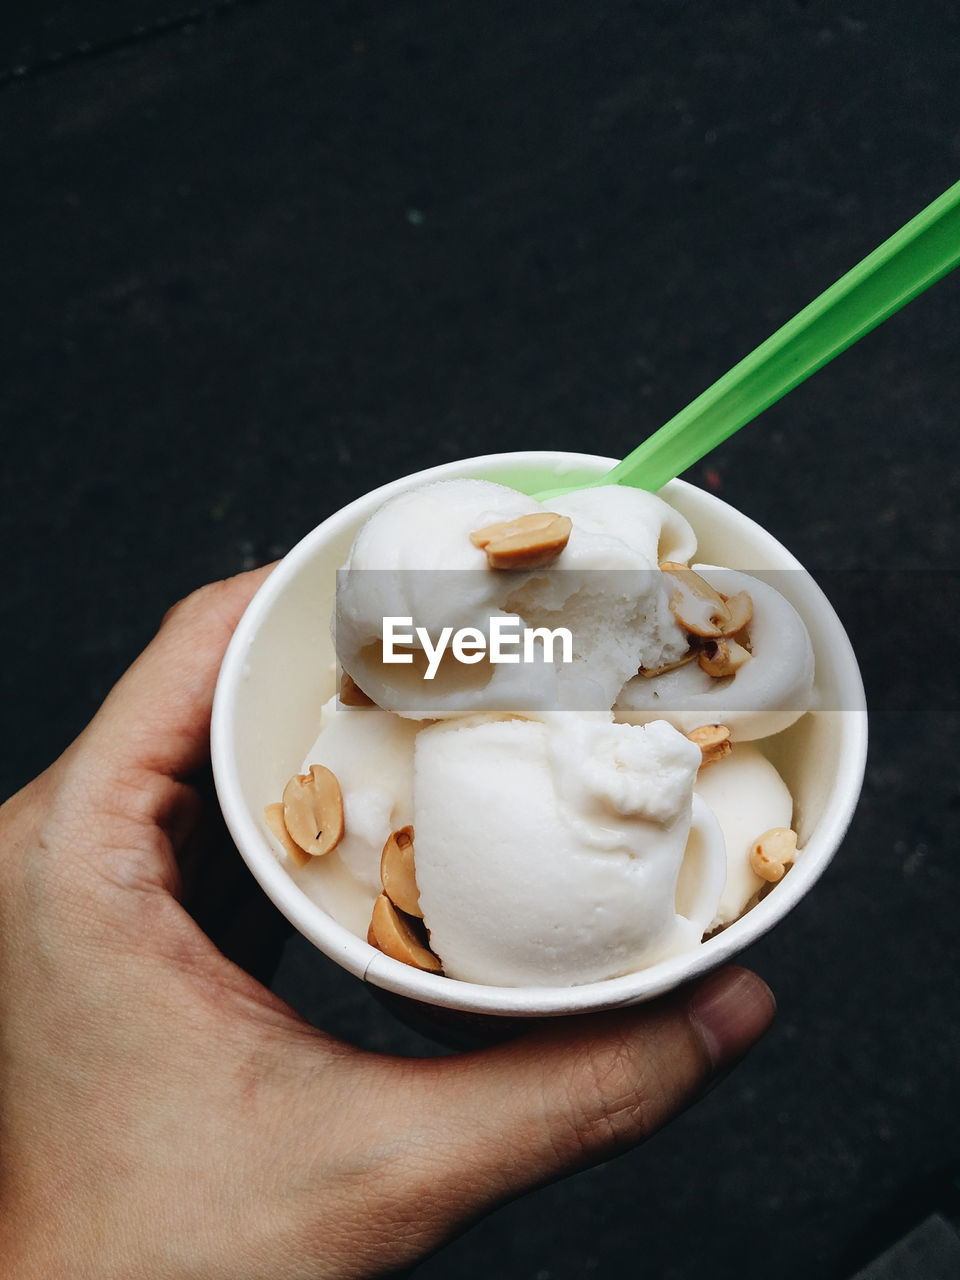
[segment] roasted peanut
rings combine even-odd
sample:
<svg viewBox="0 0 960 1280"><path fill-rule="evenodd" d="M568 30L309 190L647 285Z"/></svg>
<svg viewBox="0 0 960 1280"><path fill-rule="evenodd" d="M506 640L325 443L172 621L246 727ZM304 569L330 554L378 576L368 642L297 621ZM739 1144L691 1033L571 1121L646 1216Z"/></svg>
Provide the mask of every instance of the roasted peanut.
<svg viewBox="0 0 960 1280"><path fill-rule="evenodd" d="M353 707L365 707L375 705L372 699L360 688L349 674L344 671L341 675L339 697L342 705Z"/></svg>
<svg viewBox="0 0 960 1280"><path fill-rule="evenodd" d="M321 765L313 764L308 774L294 775L287 784L283 793L283 819L289 835L308 855L321 856L336 847L343 835L344 825L342 795L337 778L330 770Z"/></svg>
<svg viewBox="0 0 960 1280"><path fill-rule="evenodd" d="M686 736L700 747L702 755L701 767L705 767L722 759L731 753L732 747L730 730L726 725L719 724L701 726L691 731Z"/></svg>
<svg viewBox="0 0 960 1280"><path fill-rule="evenodd" d="M415 879L413 827L407 826L399 830L392 832L385 843L381 854L380 873L384 892L399 909L410 915L421 918L423 914L419 906L419 893Z"/></svg>
<svg viewBox="0 0 960 1280"><path fill-rule="evenodd" d="M730 619L723 633L726 637L735 635L749 625L753 615L753 603L752 598L747 591L740 591L734 595L722 597L730 615Z"/></svg>
<svg viewBox="0 0 960 1280"><path fill-rule="evenodd" d="M734 675L752 657L751 652L729 637L710 641L703 646L698 657L698 664L705 673L716 679Z"/></svg>
<svg viewBox="0 0 960 1280"><path fill-rule="evenodd" d="M797 833L791 829L779 827L766 831L755 841L750 850L750 865L755 874L764 880L771 882L777 882L782 878L788 866L793 862L797 846Z"/></svg>
<svg viewBox="0 0 960 1280"><path fill-rule="evenodd" d="M539 567L556 559L566 546L572 529L572 521L567 517L551 512L535 512L521 517L487 526L470 534L471 543L485 551L489 567L497 569L523 569Z"/></svg>
<svg viewBox="0 0 960 1280"><path fill-rule="evenodd" d="M704 637L718 637L724 635L731 622L731 615L722 595L703 578L688 566L674 562L663 562L659 567L671 580L673 584L669 598L669 607L679 625L689 633Z"/></svg>
<svg viewBox="0 0 960 1280"><path fill-rule="evenodd" d="M275 802L266 806L264 810L264 816L268 826L273 834L283 847L285 852L297 867L304 867L310 860L310 856L301 849L291 837L287 831L283 816L283 802Z"/></svg>
<svg viewBox="0 0 960 1280"><path fill-rule="evenodd" d="M691 647L681 658L673 662L663 664L656 668L650 669L642 667L638 668L638 674L646 678L652 678L680 668L695 659L698 655L699 650L695 647Z"/></svg>
<svg viewBox="0 0 960 1280"><path fill-rule="evenodd" d="M372 914L371 929L377 947L390 957L428 972L440 973L442 969L440 960L415 933L415 921L400 913L387 896L383 892L375 901Z"/></svg>

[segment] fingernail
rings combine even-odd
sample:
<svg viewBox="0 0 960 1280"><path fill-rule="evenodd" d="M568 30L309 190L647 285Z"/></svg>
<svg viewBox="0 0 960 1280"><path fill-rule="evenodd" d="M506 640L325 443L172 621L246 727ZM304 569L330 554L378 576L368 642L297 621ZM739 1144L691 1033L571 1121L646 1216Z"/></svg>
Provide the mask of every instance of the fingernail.
<svg viewBox="0 0 960 1280"><path fill-rule="evenodd" d="M741 1058L772 1022L776 1009L775 997L765 983L749 969L731 966L709 975L692 992L688 1001L688 1016L701 1037L715 1072L724 1070Z"/></svg>

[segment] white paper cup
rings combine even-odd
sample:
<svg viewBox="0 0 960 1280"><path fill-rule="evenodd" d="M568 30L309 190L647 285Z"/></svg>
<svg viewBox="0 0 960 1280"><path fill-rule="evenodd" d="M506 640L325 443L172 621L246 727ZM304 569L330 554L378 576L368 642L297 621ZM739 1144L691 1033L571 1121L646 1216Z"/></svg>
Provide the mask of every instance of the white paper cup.
<svg viewBox="0 0 960 1280"><path fill-rule="evenodd" d="M570 453L525 452L485 456L441 465L398 480L360 498L319 525L287 554L257 593L241 620L224 659L216 692L211 730L213 769L223 814L241 854L271 900L313 944L354 974L388 994L463 1014L532 1018L621 1007L651 999L723 963L773 927L813 885L838 849L854 813L865 769L867 729L863 685L848 637L825 596L804 572L784 573L776 583L806 621L815 652L818 708L762 745L792 791L800 851L790 873L747 914L698 948L622 977L571 987L498 987L467 983L425 973L387 957L341 925L302 891L282 865L263 817L264 806L276 801L317 737L321 707L334 691L334 656L330 632L336 575L359 528L387 499L429 481L469 476L494 480L532 493L604 474L617 460ZM680 481L672 481L660 494L689 520L698 537L698 560L748 571L802 570L797 560L762 528L717 498Z"/></svg>

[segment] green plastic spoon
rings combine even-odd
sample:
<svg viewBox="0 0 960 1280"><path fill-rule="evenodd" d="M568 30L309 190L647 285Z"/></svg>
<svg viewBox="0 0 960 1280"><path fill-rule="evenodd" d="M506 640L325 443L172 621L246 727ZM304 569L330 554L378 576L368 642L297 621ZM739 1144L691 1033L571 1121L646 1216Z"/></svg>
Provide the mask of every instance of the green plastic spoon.
<svg viewBox="0 0 960 1280"><path fill-rule="evenodd" d="M959 181L901 228L603 476L586 482L537 493L541 501L573 490L617 483L656 491L958 265L960 261L960 185Z"/></svg>

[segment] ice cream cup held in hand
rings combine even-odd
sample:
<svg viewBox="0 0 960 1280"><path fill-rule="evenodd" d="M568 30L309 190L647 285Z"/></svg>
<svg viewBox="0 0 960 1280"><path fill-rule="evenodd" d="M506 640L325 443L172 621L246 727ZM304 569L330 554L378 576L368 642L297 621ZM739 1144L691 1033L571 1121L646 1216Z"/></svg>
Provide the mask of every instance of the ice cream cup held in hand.
<svg viewBox="0 0 960 1280"><path fill-rule="evenodd" d="M688 520L698 536L697 560L754 573L778 573L778 587L806 621L816 656L816 705L793 726L765 741L764 747L792 793L800 851L790 873L750 911L704 943L624 976L565 987L498 987L458 981L403 965L368 945L363 931L352 932L305 894L280 861L263 809L278 799L317 736L321 708L334 691L335 661L330 632L338 570L362 524L390 498L431 481L467 477L493 480L530 493L597 478L614 460L568 453L517 453L487 456L446 464L396 481L362 497L325 521L294 547L265 582L241 620L223 663L215 699L212 726L213 767L223 812L237 846L270 899L311 942L357 976L386 991L426 1004L473 1013L523 1017L549 1016L624 1006L653 998L721 964L771 928L809 890L836 852L851 820L861 788L866 754L866 714L860 674L846 634L826 598L789 552L759 526L717 498L680 481L670 482L660 494ZM701 910L694 887L683 886L689 915Z"/></svg>

